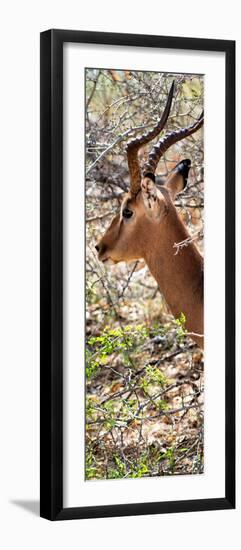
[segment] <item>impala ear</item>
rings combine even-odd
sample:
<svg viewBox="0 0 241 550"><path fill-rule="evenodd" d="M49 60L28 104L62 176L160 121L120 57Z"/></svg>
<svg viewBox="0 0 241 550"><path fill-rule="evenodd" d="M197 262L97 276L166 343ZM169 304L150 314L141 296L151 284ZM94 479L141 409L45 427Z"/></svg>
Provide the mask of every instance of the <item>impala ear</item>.
<svg viewBox="0 0 241 550"><path fill-rule="evenodd" d="M172 171L168 177L164 185L169 191L173 200L175 200L177 194L183 191L186 186L191 162L188 158L178 163Z"/></svg>
<svg viewBox="0 0 241 550"><path fill-rule="evenodd" d="M160 193L157 188L154 182L155 177L152 173L150 178L147 173L141 181L141 189L143 200L147 215L153 219L158 220L163 210L164 205L163 200L160 200Z"/></svg>
<svg viewBox="0 0 241 550"><path fill-rule="evenodd" d="M160 213L160 202L157 195L157 190L156 186L154 182L154 176L149 177L149 173L143 177L143 178L141 182L141 187L142 195L145 207L148 215L152 217L158 217Z"/></svg>

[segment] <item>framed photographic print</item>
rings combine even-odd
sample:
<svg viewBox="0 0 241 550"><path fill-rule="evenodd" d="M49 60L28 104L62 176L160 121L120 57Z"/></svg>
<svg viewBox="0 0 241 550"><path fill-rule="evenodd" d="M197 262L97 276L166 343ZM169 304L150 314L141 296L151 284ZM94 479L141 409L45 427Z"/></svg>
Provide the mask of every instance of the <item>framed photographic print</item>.
<svg viewBox="0 0 241 550"><path fill-rule="evenodd" d="M58 30L41 33L41 415L41 468L40 515L51 520L224 509L235 507L235 45L232 41Z"/></svg>

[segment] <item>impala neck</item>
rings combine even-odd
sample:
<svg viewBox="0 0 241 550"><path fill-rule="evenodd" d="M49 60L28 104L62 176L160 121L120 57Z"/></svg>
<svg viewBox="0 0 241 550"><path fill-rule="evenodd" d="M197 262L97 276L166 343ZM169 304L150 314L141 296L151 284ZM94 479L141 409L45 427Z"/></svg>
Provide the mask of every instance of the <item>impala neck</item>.
<svg viewBox="0 0 241 550"><path fill-rule="evenodd" d="M160 225L159 229L155 235L150 235L149 249L147 254L145 260L152 274L156 280L175 318L179 317L181 312L185 313L186 321L186 326L189 331L194 333L203 334L203 259L193 242L180 249L177 254L174 245L190 237L174 206L167 214ZM202 346L202 338L196 337L192 337L198 344Z"/></svg>

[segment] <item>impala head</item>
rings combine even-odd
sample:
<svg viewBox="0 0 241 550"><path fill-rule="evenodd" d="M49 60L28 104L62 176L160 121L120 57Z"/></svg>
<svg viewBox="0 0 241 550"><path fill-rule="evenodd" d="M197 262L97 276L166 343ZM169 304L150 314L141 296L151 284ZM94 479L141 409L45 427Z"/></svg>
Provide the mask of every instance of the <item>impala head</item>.
<svg viewBox="0 0 241 550"><path fill-rule="evenodd" d="M171 132L160 139L150 152L148 159L145 163L142 172L139 165L138 154L139 149L157 136L165 126L171 108L174 86L174 81L170 90L165 108L161 118L156 125L150 132L132 140L127 145L127 154L130 177L130 189L124 198L119 213L114 217L105 233L96 246L99 259L104 262L111 260L115 262L136 260L141 258L145 259L152 241L155 237L157 226L159 226L158 236L160 236L161 224L165 224L166 216L175 210L174 201L177 194L185 188L191 163L188 158L178 163L161 186L157 187L155 183L155 173L159 160L167 149L176 142L196 132L203 125L203 112L195 123L186 128Z"/></svg>

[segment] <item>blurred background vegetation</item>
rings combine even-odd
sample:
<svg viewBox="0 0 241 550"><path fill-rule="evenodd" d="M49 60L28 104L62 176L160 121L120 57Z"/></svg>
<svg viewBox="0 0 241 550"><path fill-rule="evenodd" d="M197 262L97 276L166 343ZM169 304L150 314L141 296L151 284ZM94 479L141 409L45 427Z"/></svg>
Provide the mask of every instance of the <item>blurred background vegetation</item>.
<svg viewBox="0 0 241 550"><path fill-rule="evenodd" d="M127 140L148 130L156 123L162 113L172 81L176 83L172 108L166 127L166 132L194 123L203 108L204 86L203 76L99 69L87 69L86 74L86 479L105 479L203 473L203 402L204 384L202 351L186 335L184 315L174 320L155 281L142 261L108 267L98 261L94 247L120 206L124 193L128 190L129 180L125 149ZM184 158L190 158L192 163L188 185L183 193L176 198L176 205L198 247L203 251L203 211L204 201L203 162L203 129L173 146L159 162L157 172L160 178L166 177L177 162ZM141 148L140 163L144 161L153 143Z"/></svg>

